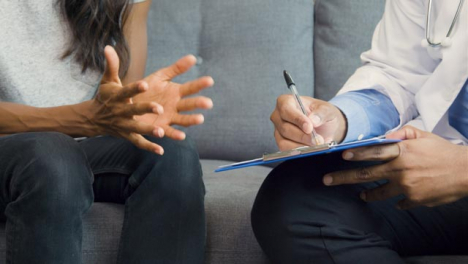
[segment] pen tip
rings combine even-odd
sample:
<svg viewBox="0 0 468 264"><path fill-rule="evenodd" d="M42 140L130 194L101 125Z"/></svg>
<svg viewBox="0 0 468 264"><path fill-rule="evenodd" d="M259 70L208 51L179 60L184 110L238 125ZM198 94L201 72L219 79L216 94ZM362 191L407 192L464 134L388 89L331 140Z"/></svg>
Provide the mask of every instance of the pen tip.
<svg viewBox="0 0 468 264"><path fill-rule="evenodd" d="M292 78L286 70L284 70L283 75L284 73L284 77L288 87L292 86L290 85L295 85L295 84Z"/></svg>

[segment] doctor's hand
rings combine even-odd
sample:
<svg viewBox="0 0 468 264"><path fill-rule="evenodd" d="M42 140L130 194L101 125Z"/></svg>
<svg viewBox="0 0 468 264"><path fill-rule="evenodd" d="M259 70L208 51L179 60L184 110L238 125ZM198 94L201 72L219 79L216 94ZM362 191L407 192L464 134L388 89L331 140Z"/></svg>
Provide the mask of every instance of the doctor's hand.
<svg viewBox="0 0 468 264"><path fill-rule="evenodd" d="M361 192L361 199L368 202L383 200L403 194L405 198L398 203L397 207L401 209L407 209L419 206L431 207L453 202L468 195L468 147L456 145L434 134L422 131L410 126L406 126L400 130L388 135L387 138L405 140L395 144L366 147L343 151L343 159L353 161L389 161L383 164L364 168L335 172L325 175L323 180L325 185L336 185L369 182L385 179L389 182L374 189Z"/></svg>
<svg viewBox="0 0 468 264"><path fill-rule="evenodd" d="M276 142L280 150L287 150L306 145L315 145L312 139L311 131L315 130L319 144L332 141L341 142L344 138L346 131L346 122L345 118L339 109L333 105L327 102L304 96L301 99L308 114L306 117L298 107L292 95L281 95L277 100L276 107L270 118L274 125L275 129L274 134Z"/></svg>

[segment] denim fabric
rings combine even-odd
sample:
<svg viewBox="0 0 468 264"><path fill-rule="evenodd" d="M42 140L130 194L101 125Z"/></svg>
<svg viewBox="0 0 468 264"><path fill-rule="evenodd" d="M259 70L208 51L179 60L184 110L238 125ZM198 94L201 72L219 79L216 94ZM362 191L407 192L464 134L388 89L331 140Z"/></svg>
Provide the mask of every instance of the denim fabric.
<svg viewBox="0 0 468 264"><path fill-rule="evenodd" d="M342 160L339 152L315 157L284 162L272 171L263 184L257 196L252 213L252 223L254 232L262 248L273 263L298 264L320 263L341 264L355 263L366 264L390 264L405 263L400 256L445 255L468 254L468 197L454 203L432 208L420 207L405 211L396 209L395 204L402 196L383 201L366 203L358 197L361 191L379 186L386 182L379 182L329 187L322 184L322 176L328 172L372 165L375 163L350 162Z"/></svg>
<svg viewBox="0 0 468 264"><path fill-rule="evenodd" d="M136 148L128 141L107 136L92 138L77 142L70 137L59 133L48 132L44 133L26 133L0 137L0 207L6 219L7 247L7 264L37 263L52 264L57 263L77 264L81 263L82 218L94 200L121 203L125 203L125 216L119 250L118 264L166 263L203 263L205 241L204 188L200 163L194 144L189 140L179 142L165 139L150 139L165 148L165 155L159 156Z"/></svg>

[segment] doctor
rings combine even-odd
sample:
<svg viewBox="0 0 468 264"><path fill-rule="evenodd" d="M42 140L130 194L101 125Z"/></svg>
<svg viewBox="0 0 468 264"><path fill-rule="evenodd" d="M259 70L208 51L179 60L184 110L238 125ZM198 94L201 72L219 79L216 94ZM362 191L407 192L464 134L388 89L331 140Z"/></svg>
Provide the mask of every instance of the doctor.
<svg viewBox="0 0 468 264"><path fill-rule="evenodd" d="M315 129L321 142L345 142L368 138L388 133L386 138L401 139L401 143L349 150L344 152L286 162L275 168L266 179L259 192L252 213L253 230L262 248L274 263L404 263L400 256L409 256L443 254L468 254L468 31L468 4L464 1L393 0L387 1L384 15L375 31L371 50L362 55L363 64L329 103L304 96L303 102L311 113L306 117L298 110L292 97L288 95L280 96L271 118L275 126L275 139L281 150L312 144L311 133Z"/></svg>

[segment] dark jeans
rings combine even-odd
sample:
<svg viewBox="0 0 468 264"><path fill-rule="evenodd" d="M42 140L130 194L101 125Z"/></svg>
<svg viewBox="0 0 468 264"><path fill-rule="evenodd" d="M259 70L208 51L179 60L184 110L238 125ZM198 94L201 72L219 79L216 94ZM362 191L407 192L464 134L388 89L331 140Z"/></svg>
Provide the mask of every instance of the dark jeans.
<svg viewBox="0 0 468 264"><path fill-rule="evenodd" d="M126 140L106 136L87 139L79 143L70 137L59 133L26 133L0 137L0 208L6 218L7 256L7 263L18 264L35 263L52 264L57 263L77 264L81 263L82 222L83 216L94 201L125 203L125 215L118 256L118 263L124 264L167 263L203 263L205 240L204 187L199 159L194 144L189 140L179 142L165 139L150 139L164 147L165 154L160 156L138 149Z"/></svg>
<svg viewBox="0 0 468 264"><path fill-rule="evenodd" d="M273 263L296 264L308 263L339 264L357 263L362 264L387 264L405 263L400 256L455 254L468 254L468 199L463 199L451 204L433 208L421 207L406 211L395 209L396 202L403 197L378 202L366 203L359 198L359 194L362 190L376 187L383 183L375 183L327 187L322 184L322 176L328 172L370 165L363 163L355 163L342 161L340 152L311 158L295 160L283 163L273 170L262 185L255 202L252 213L252 223L255 235L261 246Z"/></svg>

